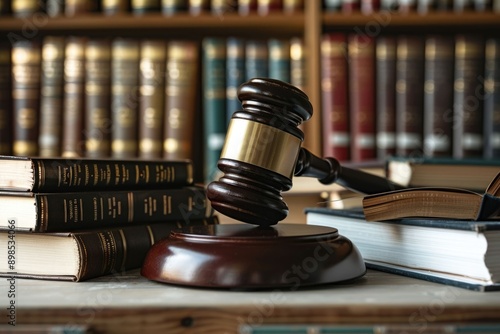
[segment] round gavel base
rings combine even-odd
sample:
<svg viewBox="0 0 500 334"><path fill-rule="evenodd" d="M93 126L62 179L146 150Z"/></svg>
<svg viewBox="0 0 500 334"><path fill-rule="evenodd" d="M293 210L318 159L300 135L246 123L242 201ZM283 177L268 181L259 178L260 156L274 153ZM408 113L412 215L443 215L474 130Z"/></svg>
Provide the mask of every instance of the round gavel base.
<svg viewBox="0 0 500 334"><path fill-rule="evenodd" d="M221 224L217 225L187 227L173 231L169 237L156 243L147 254L141 272L143 276L151 280L166 283L196 287L242 289L261 289L281 287L297 288L315 285L333 283L354 279L363 276L366 270L362 256L352 242L338 233L337 229L323 226L292 224L278 224L267 228L248 224Z"/></svg>

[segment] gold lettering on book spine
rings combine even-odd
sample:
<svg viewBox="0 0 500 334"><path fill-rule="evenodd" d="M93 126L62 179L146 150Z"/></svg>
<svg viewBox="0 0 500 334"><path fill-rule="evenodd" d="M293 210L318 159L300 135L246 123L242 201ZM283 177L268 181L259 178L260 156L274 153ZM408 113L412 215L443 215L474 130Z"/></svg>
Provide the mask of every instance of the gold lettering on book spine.
<svg viewBox="0 0 500 334"><path fill-rule="evenodd" d="M120 269L121 271L125 269L126 267L126 261L128 256L128 252L126 236L121 228L119 231L122 243L122 247L123 251L122 253L123 257L122 258L122 262L120 266Z"/></svg>
<svg viewBox="0 0 500 334"><path fill-rule="evenodd" d="M83 259L80 263L79 269L77 277L79 278L84 277L87 275L88 267L88 251L85 244L80 236L76 235L75 234L75 239L77 242L78 248L80 255L80 259Z"/></svg>
<svg viewBox="0 0 500 334"><path fill-rule="evenodd" d="M47 228L48 218L47 220L48 214L47 210L48 210L47 200L46 196L39 196L40 212L40 222L39 231L45 231Z"/></svg>
<svg viewBox="0 0 500 334"><path fill-rule="evenodd" d="M147 224L147 229L150 239L150 245L152 246L155 242L154 234L150 226L148 225Z"/></svg>
<svg viewBox="0 0 500 334"><path fill-rule="evenodd" d="M133 206L134 201L133 192L128 192L127 196L128 204L128 222L132 222L134 217L134 210L133 212L134 204Z"/></svg>

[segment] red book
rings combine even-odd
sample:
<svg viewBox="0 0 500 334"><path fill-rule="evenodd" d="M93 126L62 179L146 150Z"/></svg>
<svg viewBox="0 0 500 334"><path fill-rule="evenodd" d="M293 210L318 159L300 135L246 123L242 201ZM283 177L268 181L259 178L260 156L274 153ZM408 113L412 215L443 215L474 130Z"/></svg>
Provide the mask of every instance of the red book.
<svg viewBox="0 0 500 334"><path fill-rule="evenodd" d="M346 35L343 33L330 33L322 36L321 47L321 85L323 129L323 155L335 157L338 161L345 161L349 160L350 141L349 130L349 115L347 93L347 46Z"/></svg>
<svg viewBox="0 0 500 334"><path fill-rule="evenodd" d="M376 154L375 135L376 131L375 112L375 39L366 35L350 34L348 37L348 49L349 61L348 66L349 86L351 145L351 161L356 162L371 160L376 159Z"/></svg>

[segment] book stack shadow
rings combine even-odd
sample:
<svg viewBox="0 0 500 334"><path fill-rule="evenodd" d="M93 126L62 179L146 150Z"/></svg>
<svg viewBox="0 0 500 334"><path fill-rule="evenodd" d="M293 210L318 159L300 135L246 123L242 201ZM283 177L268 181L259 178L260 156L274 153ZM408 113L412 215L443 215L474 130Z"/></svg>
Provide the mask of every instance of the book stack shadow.
<svg viewBox="0 0 500 334"><path fill-rule="evenodd" d="M31 158L7 156L0 156L0 276L9 277L77 281L82 281L106 275L119 275L128 270L140 268L145 257L151 246L159 240L168 236L173 229L194 225L218 224L218 217L213 214L203 186L195 184L193 180L193 165L191 160L143 160Z"/></svg>

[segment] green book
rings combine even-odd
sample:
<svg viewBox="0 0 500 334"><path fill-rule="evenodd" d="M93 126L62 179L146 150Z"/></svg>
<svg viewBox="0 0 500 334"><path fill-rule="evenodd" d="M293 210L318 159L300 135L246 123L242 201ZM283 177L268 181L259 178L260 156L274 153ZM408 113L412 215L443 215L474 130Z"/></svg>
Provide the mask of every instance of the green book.
<svg viewBox="0 0 500 334"><path fill-rule="evenodd" d="M222 38L206 38L203 42L203 81L202 85L203 93L203 111L204 133L204 177L207 182L213 180L217 172L217 165L221 152L225 137L226 129L226 59L226 40Z"/></svg>

